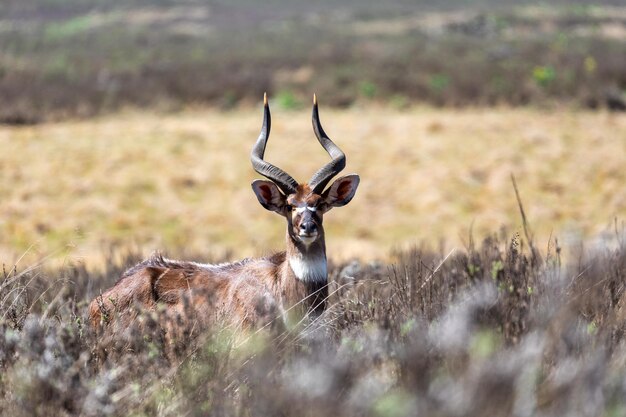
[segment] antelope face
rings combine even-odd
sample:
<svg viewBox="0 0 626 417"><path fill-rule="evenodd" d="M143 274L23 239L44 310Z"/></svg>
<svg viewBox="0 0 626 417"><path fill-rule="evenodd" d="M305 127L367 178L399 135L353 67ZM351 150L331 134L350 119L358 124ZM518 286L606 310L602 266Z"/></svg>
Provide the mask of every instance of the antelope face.
<svg viewBox="0 0 626 417"><path fill-rule="evenodd" d="M308 246L319 240L323 241L324 232L322 224L323 214L335 207L346 205L354 196L359 183L359 176L355 174L348 175L337 179L330 187L326 188L327 184L345 167L345 156L341 149L330 140L324 131L319 121L317 101L314 95L314 101L312 118L315 135L322 146L333 159L316 172L308 183L300 184L284 171L263 159L271 126L271 118L266 95L264 101L264 118L261 133L251 152L251 161L254 169L260 174L271 180L256 180L252 183L252 187L261 205L265 208L280 214L286 218L288 225L288 232L293 242Z"/></svg>
<svg viewBox="0 0 626 417"><path fill-rule="evenodd" d="M359 175L351 174L338 179L325 191L321 194L315 193L308 184L297 185L296 192L288 195L283 194L275 183L265 180L256 180L252 183L252 187L261 205L268 210L276 212L286 218L289 235L293 241L309 246L319 239L323 240L324 235L323 222L323 215L334 207L339 207L348 204L355 194L359 183Z"/></svg>
<svg viewBox="0 0 626 417"><path fill-rule="evenodd" d="M288 221L289 232L292 239L300 241L306 245L313 243L318 237L323 236L323 208L320 202L322 198L320 195L312 193L311 189L306 186L299 186L296 193L286 198L285 216Z"/></svg>

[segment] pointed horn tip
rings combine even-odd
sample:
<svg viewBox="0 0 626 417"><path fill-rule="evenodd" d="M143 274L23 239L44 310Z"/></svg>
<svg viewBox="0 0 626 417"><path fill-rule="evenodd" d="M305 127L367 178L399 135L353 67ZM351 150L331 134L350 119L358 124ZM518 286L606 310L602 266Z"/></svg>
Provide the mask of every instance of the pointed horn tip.
<svg viewBox="0 0 626 417"><path fill-rule="evenodd" d="M264 96L264 105L267 106L268 104L267 94L265 91Z"/></svg>
<svg viewBox="0 0 626 417"><path fill-rule="evenodd" d="M316 107L317 103L317 98L315 93L314 92L313 99L313 103Z"/></svg>

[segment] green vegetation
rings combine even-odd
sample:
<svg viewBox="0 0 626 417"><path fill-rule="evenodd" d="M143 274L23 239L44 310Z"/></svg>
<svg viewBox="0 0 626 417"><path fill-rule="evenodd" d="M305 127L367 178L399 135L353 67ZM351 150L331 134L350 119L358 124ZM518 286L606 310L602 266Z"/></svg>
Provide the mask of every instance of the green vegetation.
<svg viewBox="0 0 626 417"><path fill-rule="evenodd" d="M302 104L291 91L281 91L276 94L276 101L280 107L286 110L294 110L300 108Z"/></svg>
<svg viewBox="0 0 626 417"><path fill-rule="evenodd" d="M547 87L556 80L556 73L553 67L547 66L538 66L533 69L533 78L539 86L543 87Z"/></svg>

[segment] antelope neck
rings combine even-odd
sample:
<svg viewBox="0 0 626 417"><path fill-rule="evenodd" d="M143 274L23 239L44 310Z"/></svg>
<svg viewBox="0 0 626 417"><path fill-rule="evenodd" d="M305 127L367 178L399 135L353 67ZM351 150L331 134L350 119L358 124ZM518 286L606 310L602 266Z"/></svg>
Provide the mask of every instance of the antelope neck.
<svg viewBox="0 0 626 417"><path fill-rule="evenodd" d="M296 278L302 282L313 283L325 283L327 280L327 260L325 250L325 245L322 236L315 242L308 246L301 244L295 244L289 235L287 237L288 242L287 259L291 270Z"/></svg>

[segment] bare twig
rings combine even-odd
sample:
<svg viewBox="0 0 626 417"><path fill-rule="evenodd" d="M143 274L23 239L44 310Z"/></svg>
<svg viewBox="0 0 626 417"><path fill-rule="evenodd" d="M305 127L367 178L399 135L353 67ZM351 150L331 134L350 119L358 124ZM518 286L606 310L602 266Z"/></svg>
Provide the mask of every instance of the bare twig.
<svg viewBox="0 0 626 417"><path fill-rule="evenodd" d="M536 261L538 257L538 253L534 245L534 237L530 228L523 206L517 186L515 177L513 173L511 173L511 178L516 197L522 220L523 227L524 233L528 243L531 250L531 254L533 261Z"/></svg>

